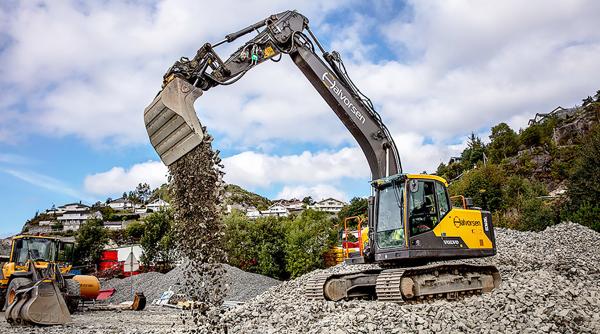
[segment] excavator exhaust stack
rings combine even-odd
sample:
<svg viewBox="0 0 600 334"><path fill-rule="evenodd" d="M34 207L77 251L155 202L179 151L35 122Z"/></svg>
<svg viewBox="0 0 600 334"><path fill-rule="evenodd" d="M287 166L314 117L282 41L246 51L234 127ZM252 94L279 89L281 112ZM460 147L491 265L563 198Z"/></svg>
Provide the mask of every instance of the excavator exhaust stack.
<svg viewBox="0 0 600 334"><path fill-rule="evenodd" d="M189 152L201 143L204 137L204 132L193 106L195 100L202 95L202 90L180 78L176 77L169 82L144 111L144 121L152 145L165 165L169 166Z"/></svg>
<svg viewBox="0 0 600 334"><path fill-rule="evenodd" d="M67 305L57 284L53 279L41 279L30 286L17 290L14 301L7 308L5 312L6 321L12 324L58 325L62 325L71 322L71 317Z"/></svg>

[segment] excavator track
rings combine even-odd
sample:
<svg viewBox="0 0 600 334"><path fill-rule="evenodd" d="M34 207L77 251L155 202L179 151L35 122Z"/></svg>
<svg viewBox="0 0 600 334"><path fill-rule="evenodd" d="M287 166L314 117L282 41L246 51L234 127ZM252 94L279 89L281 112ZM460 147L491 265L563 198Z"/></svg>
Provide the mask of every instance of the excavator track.
<svg viewBox="0 0 600 334"><path fill-rule="evenodd" d="M321 300L325 299L324 294L324 286L328 278L332 276L331 274L319 274L310 279L309 279L305 287L305 295L308 299L317 300Z"/></svg>
<svg viewBox="0 0 600 334"><path fill-rule="evenodd" d="M310 279L305 287L305 296L310 299L317 300L330 300L335 301L352 299L357 297L362 298L377 299L378 301L400 303L420 301L424 299L443 298L451 300L466 295L489 292L498 287L501 282L498 270L493 266L480 266L464 264L437 264L416 267L379 270L368 270L344 274L320 274Z"/></svg>
<svg viewBox="0 0 600 334"><path fill-rule="evenodd" d="M401 282L405 269L392 269L383 271L377 278L376 285L376 292L377 300L387 302L403 303L404 301L401 290Z"/></svg>

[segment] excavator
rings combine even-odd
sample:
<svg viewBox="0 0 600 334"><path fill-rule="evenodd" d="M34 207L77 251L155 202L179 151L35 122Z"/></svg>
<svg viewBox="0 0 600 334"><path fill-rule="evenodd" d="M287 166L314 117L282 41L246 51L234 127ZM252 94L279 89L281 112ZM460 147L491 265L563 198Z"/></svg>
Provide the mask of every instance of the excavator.
<svg viewBox="0 0 600 334"><path fill-rule="evenodd" d="M144 122L152 145L165 165L169 166L199 145L207 137L192 105L203 93L217 86L232 85L257 66L268 61L278 62L284 54L289 56L298 68L354 137L366 157L371 173L371 195L368 199L368 242L363 251L346 259L346 264L378 264L362 271L365 266L356 266L357 270L342 274L324 274L313 277L304 288L307 298L336 301L360 298L400 303L422 299L441 298L454 299L464 295L490 292L501 284L500 274L496 267L489 265L473 265L454 260L494 256L497 250L491 213L466 204L462 207L452 207L445 179L434 175L403 173L398 150L390 133L371 101L352 81L338 52L327 52L310 29L308 19L296 11L285 11L270 16L236 32L226 35L223 40L213 45L205 43L191 59L182 57L164 74L162 88L144 112ZM253 32L257 33L224 60L216 53L215 48Z"/></svg>

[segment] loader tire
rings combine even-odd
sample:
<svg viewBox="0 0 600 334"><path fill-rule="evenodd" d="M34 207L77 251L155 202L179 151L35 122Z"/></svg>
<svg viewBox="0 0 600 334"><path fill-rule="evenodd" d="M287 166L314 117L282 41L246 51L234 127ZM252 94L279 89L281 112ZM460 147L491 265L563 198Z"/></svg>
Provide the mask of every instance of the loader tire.
<svg viewBox="0 0 600 334"><path fill-rule="evenodd" d="M31 283L32 281L28 278L20 277L18 277L11 280L6 290L6 294L4 300L4 305L2 310L4 310L11 304L14 299L14 297L15 291L22 287Z"/></svg>
<svg viewBox="0 0 600 334"><path fill-rule="evenodd" d="M71 314L77 311L79 305L80 299L80 283L72 279L66 279L65 281L66 291L66 295L65 300L67 304L68 309Z"/></svg>

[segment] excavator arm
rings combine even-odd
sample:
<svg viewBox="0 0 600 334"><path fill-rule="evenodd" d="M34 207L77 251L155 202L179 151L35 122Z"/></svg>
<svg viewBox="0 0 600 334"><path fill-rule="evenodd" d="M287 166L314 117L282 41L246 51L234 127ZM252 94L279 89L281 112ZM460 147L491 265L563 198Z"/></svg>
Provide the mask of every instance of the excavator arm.
<svg viewBox="0 0 600 334"><path fill-rule="evenodd" d="M266 61L279 61L284 54L289 55L296 65L331 108L357 141L367 159L374 180L402 172L399 155L392 137L368 98L360 92L349 77L338 52L326 53L310 29L307 18L294 11L286 11L281 13L272 15L265 19L234 33L226 35L224 40L214 45L208 43L203 45L192 59L182 58L173 65L164 76L163 89L145 111L144 116L146 125L152 144L166 165L170 165L201 143L204 134L204 130L197 117L192 104L203 92L220 85L231 85L243 77L249 70ZM224 62L215 51L215 47L253 32L258 34L240 47ZM315 44L321 50L322 58L315 51Z"/></svg>

